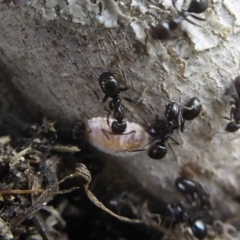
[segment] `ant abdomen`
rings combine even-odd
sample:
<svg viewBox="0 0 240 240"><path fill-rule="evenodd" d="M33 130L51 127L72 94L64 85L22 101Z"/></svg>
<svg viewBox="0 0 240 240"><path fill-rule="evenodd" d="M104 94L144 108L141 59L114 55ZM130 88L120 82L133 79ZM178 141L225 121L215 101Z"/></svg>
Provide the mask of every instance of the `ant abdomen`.
<svg viewBox="0 0 240 240"><path fill-rule="evenodd" d="M207 235L207 228L205 223L200 219L197 219L191 222L190 223L191 228L193 233L195 237L201 240L205 238Z"/></svg>
<svg viewBox="0 0 240 240"><path fill-rule="evenodd" d="M177 38L174 36L171 37L171 31L177 29L180 24L183 20L185 20L194 25L198 26L200 26L189 19L188 20L188 16L192 16L191 17L201 21L204 21L205 19L200 18L192 14L192 13L199 14L204 12L209 6L209 0L192 0L189 6L188 10L182 9L180 12L177 8L175 4L175 0L173 0L173 5L177 11L178 12L178 16L177 17L173 17L169 20L164 21L158 24L154 27L152 27L152 35L153 39L160 40L165 40Z"/></svg>
<svg viewBox="0 0 240 240"><path fill-rule="evenodd" d="M158 160L164 158L167 153L167 150L166 145L164 141L160 142L157 142L151 146L148 152L148 155L150 158Z"/></svg>
<svg viewBox="0 0 240 240"><path fill-rule="evenodd" d="M200 113L202 109L202 105L200 99L196 97L194 97L189 100L189 102L185 105L186 109L185 107L184 109L183 107L182 114L183 119L190 121L196 118ZM186 108L190 108L191 108L191 110L187 109Z"/></svg>
<svg viewBox="0 0 240 240"><path fill-rule="evenodd" d="M113 121L112 124L111 129L112 127L112 132L116 134L121 134L126 130L127 126L127 125L126 121L124 121L120 123L116 122L118 121Z"/></svg>
<svg viewBox="0 0 240 240"><path fill-rule="evenodd" d="M175 185L176 189L182 193L183 194L191 194L197 191L197 184L194 182L188 179L182 178L183 177L178 177L175 181Z"/></svg>
<svg viewBox="0 0 240 240"><path fill-rule="evenodd" d="M157 26L152 27L152 33L151 31L152 37L153 39L160 40L165 40L169 39L170 35L170 26L168 21L165 21L161 23L156 25Z"/></svg>
<svg viewBox="0 0 240 240"><path fill-rule="evenodd" d="M225 131L230 132L236 132L240 127L240 125L237 125L237 124L233 122L230 122L226 125L225 130Z"/></svg>
<svg viewBox="0 0 240 240"><path fill-rule="evenodd" d="M188 9L187 12L199 14L204 12L205 11L206 11L209 6L209 0L192 0Z"/></svg>

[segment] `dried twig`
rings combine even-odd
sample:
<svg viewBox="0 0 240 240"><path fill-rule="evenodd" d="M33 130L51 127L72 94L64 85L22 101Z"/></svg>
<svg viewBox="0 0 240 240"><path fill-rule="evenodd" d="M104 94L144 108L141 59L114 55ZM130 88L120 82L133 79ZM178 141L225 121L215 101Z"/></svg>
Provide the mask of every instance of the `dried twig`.
<svg viewBox="0 0 240 240"><path fill-rule="evenodd" d="M12 159L10 164L9 165L12 170L14 166L19 163L20 158L26 154L31 148L29 147L25 149L20 152L13 157L15 158Z"/></svg>
<svg viewBox="0 0 240 240"><path fill-rule="evenodd" d="M10 227L14 228L16 227L28 218L32 217L37 212L50 201L58 194L61 194L68 193L74 190L79 188L80 187L75 187L67 190L61 191L59 191L59 184L65 180L67 178L65 178L59 182L58 182L54 172L53 172L49 169L44 167L44 163L41 170L48 183L48 186L46 190L42 192L42 193L36 200L31 207L29 207L25 213L21 216L13 220Z"/></svg>
<svg viewBox="0 0 240 240"><path fill-rule="evenodd" d="M9 228L5 222L0 218L0 235L6 240L12 240L13 238L13 236Z"/></svg>
<svg viewBox="0 0 240 240"><path fill-rule="evenodd" d="M81 151L82 150L75 146L69 146L55 145L56 146L51 146L50 148L52 151L66 153L73 153Z"/></svg>
<svg viewBox="0 0 240 240"><path fill-rule="evenodd" d="M0 190L0 195L4 195L17 194L36 194L40 193L44 191L43 189L28 190L24 190L16 189L15 190L9 189L3 189L5 190Z"/></svg>
<svg viewBox="0 0 240 240"><path fill-rule="evenodd" d="M132 219L125 217L119 215L113 212L101 203L96 197L89 189L89 185L91 181L91 174L84 164L80 163L78 164L76 164L75 171L75 173L67 178L72 177L79 176L77 177L81 176L86 182L84 185L85 190L86 194L91 201L98 207L109 214L122 221L133 223L142 223L145 221L142 219Z"/></svg>

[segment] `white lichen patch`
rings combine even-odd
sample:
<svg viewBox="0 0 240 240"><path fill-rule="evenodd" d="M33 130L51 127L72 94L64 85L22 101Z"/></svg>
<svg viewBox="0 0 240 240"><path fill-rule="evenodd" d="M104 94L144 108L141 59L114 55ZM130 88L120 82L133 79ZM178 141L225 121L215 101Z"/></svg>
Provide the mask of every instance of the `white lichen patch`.
<svg viewBox="0 0 240 240"><path fill-rule="evenodd" d="M99 118L93 118L87 121L87 128L91 130L86 133L86 137L89 143L101 151L110 154L116 154L119 156L127 156L131 155L137 152L132 152L132 151L141 149L145 147L149 142L149 135L145 131L142 126L136 123L132 122L127 122L127 128L123 134L130 133L126 135L121 135L111 134L112 132L111 128L107 124L107 119L98 117ZM109 118L110 126L114 120ZM129 132L135 131L133 134ZM103 131L103 130L105 130L106 136Z"/></svg>
<svg viewBox="0 0 240 240"><path fill-rule="evenodd" d="M146 35L145 31L144 30L141 25L137 22L133 22L130 24L132 28L136 35L136 39L142 43L144 44L145 43Z"/></svg>
<svg viewBox="0 0 240 240"><path fill-rule="evenodd" d="M78 23L85 25L90 23L91 18L95 18L98 22L102 24L107 28L115 28L119 27L119 20L123 20L126 25L130 24L135 35L135 39L143 44L146 44L146 38L151 43L146 45L148 53L152 56L152 48L154 51L156 56L164 56L164 51L157 49L159 44L152 43L151 36L149 39L150 31L150 24L154 23L156 24L162 17L161 15L162 9L156 9L154 14L151 6L139 0L135 0L130 2L109 0L103 1L98 0L94 3L90 1L78 0L69 0L65 1L61 0L47 0L45 1L33 1L29 4L47 20L53 20L59 17L67 19L69 16L73 23ZM219 19L214 10L213 5L218 3L212 3L204 17L209 20L205 23L197 21L197 24L202 25L205 29L193 25L184 21L181 24L181 28L187 31L188 35L193 43L196 51L202 51L214 48L219 44L217 35L220 35L225 38L232 32L229 23L225 22L224 19ZM240 18L238 13L240 12L240 4L232 4L236 1L230 0L220 4L220 7L224 6L236 19L235 26L240 25ZM166 9L172 10L172 13L168 14L176 17L177 13L172 4L172 0L164 0L160 2ZM190 1L177 0L176 5L179 11L183 8L186 9L190 2ZM133 15L132 17L131 12L139 12L140 10L139 16ZM102 5L102 9L98 8L100 3ZM60 14L57 15L56 8ZM169 10L164 10L165 14ZM128 14L128 8L130 12ZM158 8L157 4L155 7Z"/></svg>
<svg viewBox="0 0 240 240"><path fill-rule="evenodd" d="M97 20L98 19L100 23L104 24L107 28L117 27L118 26L117 19L118 21L118 16L116 15L112 15L109 11L105 10L106 11L103 11L101 15L97 16Z"/></svg>
<svg viewBox="0 0 240 240"><path fill-rule="evenodd" d="M53 7L57 6L58 2L57 0L47 0L45 1L46 3L46 7L49 8L55 8Z"/></svg>
<svg viewBox="0 0 240 240"><path fill-rule="evenodd" d="M43 17L44 18L47 20L54 20L57 16L57 15L54 8L41 8L39 11L39 15L40 13Z"/></svg>
<svg viewBox="0 0 240 240"><path fill-rule="evenodd" d="M69 11L72 17L72 21L76 23L80 23L84 24L86 23L85 18L86 20L86 15L83 11L83 10L82 6L79 5L77 1L78 0L69 0L68 3Z"/></svg>
<svg viewBox="0 0 240 240"><path fill-rule="evenodd" d="M224 22L220 19L215 16L212 17L208 19L208 23L212 28L212 29L216 34L220 34L222 37L226 37L231 33L232 29L231 29L232 27Z"/></svg>
<svg viewBox="0 0 240 240"><path fill-rule="evenodd" d="M240 26L240 2L238 1L236 5L236 1L232 0L226 0L228 1L223 1L223 3L230 13L233 14L236 20L235 24L239 26Z"/></svg>
<svg viewBox="0 0 240 240"><path fill-rule="evenodd" d="M195 46L195 50L198 51L203 51L212 48L216 47L218 45L218 41L217 37L214 36L206 29L201 28L193 25L187 22L183 22L182 25L182 29L186 30L188 33L188 34Z"/></svg>

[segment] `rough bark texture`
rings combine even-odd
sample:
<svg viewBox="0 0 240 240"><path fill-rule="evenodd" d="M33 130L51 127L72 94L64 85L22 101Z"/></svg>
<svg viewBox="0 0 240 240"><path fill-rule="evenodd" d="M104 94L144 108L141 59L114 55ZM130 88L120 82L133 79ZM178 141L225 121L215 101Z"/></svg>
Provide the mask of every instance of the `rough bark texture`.
<svg viewBox="0 0 240 240"><path fill-rule="evenodd" d="M105 116L103 106L92 92L93 88L103 97L97 80L99 75L106 70L122 75L122 70L126 75L130 90L123 94L137 100L148 85L155 84L143 95L143 102L136 106L127 104L129 120L141 123L154 117L148 112L150 103L161 116L167 102L161 98L159 94L167 94L182 105L191 97L197 96L202 100L203 108L201 115L184 134L175 134L181 146L173 146L178 159L177 163L170 149L164 160L156 161L149 158L145 151L133 157L117 158L113 156L106 156L106 169L103 176L122 185L122 190L131 191L136 187L142 187L158 198L168 202L181 197L175 193L173 182L181 170L184 176L190 176L199 181L211 195L213 206L221 210L222 214L233 214L240 210L240 205L233 202L232 198L240 193L240 184L239 139L232 141L233 134L215 134L223 131L227 121L220 116L228 116L230 111L230 97L229 90L232 86L232 81L239 73L240 47L239 43L240 31L240 5L239 0L213 1L209 9L202 15L207 18L207 22L198 22L204 29L183 21L179 30L179 39L162 42L151 39L149 25L176 13L170 0L164 0L160 2L101 0L103 1L75 0L17 1L3 0L0 4L0 39L1 86L3 118L10 122L20 118L20 108L28 109L27 115L34 115L39 112L53 119L64 121L70 121L80 118L88 119L94 117ZM177 7L182 7L182 1L177 1Z"/></svg>

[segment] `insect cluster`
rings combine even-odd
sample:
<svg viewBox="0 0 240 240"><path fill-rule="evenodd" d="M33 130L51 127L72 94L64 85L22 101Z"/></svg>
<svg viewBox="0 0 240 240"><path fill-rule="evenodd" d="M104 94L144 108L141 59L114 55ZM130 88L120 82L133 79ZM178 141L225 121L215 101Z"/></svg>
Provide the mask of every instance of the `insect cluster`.
<svg viewBox="0 0 240 240"><path fill-rule="evenodd" d="M226 117L223 117L226 119L232 121L230 122L229 122L225 128L225 131L230 132L236 132L240 127L240 76L239 76L235 78L234 83L234 94L232 94L232 97L234 101L229 102L233 105L230 111L230 118Z"/></svg>
<svg viewBox="0 0 240 240"><path fill-rule="evenodd" d="M196 238L200 239L204 239L207 235L207 227L205 223L201 218L209 214L210 206L209 195L205 191L201 185L191 180L184 178L180 177L175 180L175 186L176 190L180 192L185 198L190 207L187 211L181 202L176 202L167 204L164 217L169 219L171 228L174 225L182 223L189 227L190 227L192 233ZM190 236L191 238L191 233L187 232ZM196 213L200 213L197 216Z"/></svg>
<svg viewBox="0 0 240 240"><path fill-rule="evenodd" d="M163 118L156 114L156 120L145 129L151 139L144 147L144 143L149 140L146 136L142 137L142 143L139 142L139 138L134 139L139 130L134 127L138 125L131 124L125 120L125 114L124 107L122 103L123 100L136 105L135 101L128 97L121 97L121 93L127 91L129 87L121 87L117 78L113 72L104 72L99 77L98 81L102 91L105 95L102 100L94 89L94 93L101 103L105 103L109 97L111 98L108 109L104 108L107 112L107 126L108 130L103 127L100 129L107 139L100 138L100 143L95 143L96 141L95 136L99 136L99 132L95 134L94 125L102 124L99 120L91 119L89 127L93 129L93 133L94 137L89 135L88 139L93 145L101 150L109 153L126 152L138 152L148 150L148 156L152 159L161 159L165 157L167 153L167 146L170 147L176 158L172 145L168 142L170 138L176 145L180 143L172 136L175 130L180 130L183 134L190 124L185 128L185 121L191 121L198 117L202 109L202 105L201 100L197 97L191 97L185 105L180 105L173 100L170 100L166 106L165 113ZM151 28L152 38L160 40L170 39L172 36L172 31L176 29L183 20L185 20L192 24L199 26L187 17L191 17L201 21L207 20L199 17L193 14L200 14L206 11L210 5L209 0L191 0L187 9L178 10L175 4L175 1L172 1L173 5L177 11L178 15L160 23ZM236 132L240 127L240 77L237 77L234 82L235 92L232 96L235 101L231 101L232 106L230 114L230 118L224 118L230 120L225 129L228 132ZM140 144L131 145L131 147L127 146L127 142L138 142ZM107 145L115 151L108 151ZM106 139L111 140L111 144L106 142ZM109 119L112 113L114 119ZM114 145L114 147L110 147L110 145ZM122 136L128 136L125 138Z"/></svg>
<svg viewBox="0 0 240 240"><path fill-rule="evenodd" d="M177 29L182 21L185 20L194 25L198 26L200 26L192 21L192 20L188 19L188 15L200 21L206 21L206 19L201 18L193 14L199 14L205 12L209 6L209 0L192 0L187 10L183 9L179 11L176 6L174 0L172 0L173 4L178 13L177 17L175 17L157 24L156 26L152 26L151 29L151 34L153 38L153 39L160 40L165 40L172 39L178 37L175 35L174 37L172 34L173 31Z"/></svg>
<svg viewBox="0 0 240 240"><path fill-rule="evenodd" d="M120 92L129 90L127 87L120 87L117 79L113 73L109 72L103 72L99 78L99 83L102 90L105 95L102 100L101 100L95 90L94 93L101 102L105 102L109 98L113 98L109 103L109 109L106 109L107 113L107 124L111 131L101 128L102 133L106 136L103 140L101 137L101 144L96 145L97 138L96 129L92 124L98 120L89 120L89 128L94 130L94 140L89 133L88 139L90 142L101 150L104 150L101 146L106 142L109 146L112 144L117 145L116 150L128 152L139 152L148 149L148 156L153 159L163 159L167 153L167 149L166 144L168 144L173 151L172 145L168 141L169 139L173 140L176 144L180 144L172 137L173 131L180 129L182 133L185 131L185 122L194 120L201 112L202 106L200 99L196 97L191 98L184 106L181 106L172 100L166 105L165 114L165 119L161 119L157 113L156 117L156 121L147 127L146 131L152 139L148 143L147 145L140 148L135 148L140 145L139 142L135 146L134 150L132 146L123 148L128 144L123 140L126 135L131 136L126 140L132 144L137 141L136 137L140 129L136 132L137 125L128 122L124 120L125 116L122 100L125 100L131 103L135 103L133 100L127 97L121 98ZM142 146L146 141L148 138L144 135L140 142ZM112 112L115 120L112 121L111 127L109 118ZM111 142L105 140L110 140L111 135L118 136L114 141L112 137ZM121 146L119 142L125 142ZM126 132L126 128L131 130ZM104 149L107 149L107 145L106 145ZM132 126L129 128L126 126Z"/></svg>

